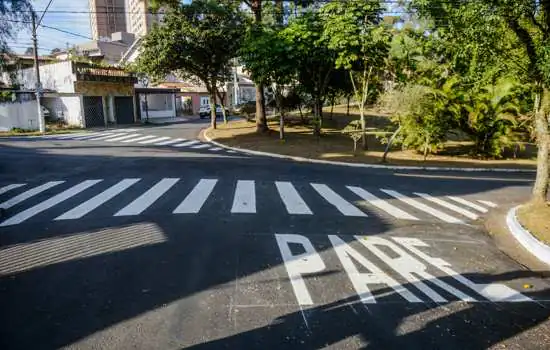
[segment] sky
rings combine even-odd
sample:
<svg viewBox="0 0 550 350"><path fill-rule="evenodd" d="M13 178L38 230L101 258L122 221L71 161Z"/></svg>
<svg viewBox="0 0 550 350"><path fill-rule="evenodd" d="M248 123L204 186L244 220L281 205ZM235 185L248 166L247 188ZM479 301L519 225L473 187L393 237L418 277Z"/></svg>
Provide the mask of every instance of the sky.
<svg viewBox="0 0 550 350"><path fill-rule="evenodd" d="M38 40L39 54L49 54L52 49L56 48L65 49L68 43L72 46L73 44L86 41L91 40L91 35L88 0L53 0L49 10L54 12L47 12L42 20L42 24L85 36L81 37L61 32L52 29L41 27L38 30ZM8 44L16 53L23 53L27 47L32 47L30 27L19 31L15 39L9 41ZM33 5L36 11L43 11L50 0L32 0ZM56 13L54 11L84 12L86 13Z"/></svg>

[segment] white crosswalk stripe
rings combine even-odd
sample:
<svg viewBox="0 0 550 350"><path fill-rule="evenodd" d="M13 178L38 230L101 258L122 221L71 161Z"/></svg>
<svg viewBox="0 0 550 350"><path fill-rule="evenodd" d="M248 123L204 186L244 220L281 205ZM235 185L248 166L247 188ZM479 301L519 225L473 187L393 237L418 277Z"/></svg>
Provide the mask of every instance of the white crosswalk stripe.
<svg viewBox="0 0 550 350"><path fill-rule="evenodd" d="M235 190L233 204L231 209L231 213L256 213L256 204L255 185L255 181L251 180L238 180Z"/></svg>
<svg viewBox="0 0 550 350"><path fill-rule="evenodd" d="M327 186L328 185L323 184L311 183L311 185L317 192L320 195L331 204L339 211L345 216L366 217L367 215L354 206Z"/></svg>
<svg viewBox="0 0 550 350"><path fill-rule="evenodd" d="M108 139L105 141L110 142L116 142L121 141L127 139L134 138L142 135L138 133L132 133L132 134L121 136L113 138Z"/></svg>
<svg viewBox="0 0 550 350"><path fill-rule="evenodd" d="M152 138L157 137L153 135L144 135L146 136L142 136L134 138L128 139L121 141L123 143L128 143L135 142Z"/></svg>
<svg viewBox="0 0 550 350"><path fill-rule="evenodd" d="M74 140L87 140L100 136L112 135L115 133L111 132L93 132L91 133L87 134L89 135L74 137L70 139Z"/></svg>
<svg viewBox="0 0 550 350"><path fill-rule="evenodd" d="M207 150L215 152L220 151L223 149L219 147L213 147L211 148L210 148Z"/></svg>
<svg viewBox="0 0 550 350"><path fill-rule="evenodd" d="M475 221L478 217L479 216L472 212L457 206L453 204L438 198L431 196L428 194L415 192L414 194L419 196L427 200L454 211L459 213Z"/></svg>
<svg viewBox="0 0 550 350"><path fill-rule="evenodd" d="M195 140L190 140L192 141L188 141L181 143L173 145L173 147L185 147L193 145L198 143L201 141Z"/></svg>
<svg viewBox="0 0 550 350"><path fill-rule="evenodd" d="M3 187L0 188L0 195L1 195L5 193L14 189L19 188L26 185L25 183L22 183L18 184L13 184L7 185Z"/></svg>
<svg viewBox="0 0 550 350"><path fill-rule="evenodd" d="M39 186L35 187L24 192L0 204L0 208L8 209L26 200L57 185L64 183L64 181L51 181Z"/></svg>
<svg viewBox="0 0 550 350"><path fill-rule="evenodd" d="M134 178L132 179L125 179L116 184L85 202L74 208L55 218L55 220L65 220L81 218L85 215L98 207L140 180L139 178Z"/></svg>
<svg viewBox="0 0 550 350"><path fill-rule="evenodd" d="M179 143L186 140L187 139L181 138L175 138L177 139L173 139L161 142L156 143L153 145L160 146L169 145L177 143Z"/></svg>
<svg viewBox="0 0 550 350"><path fill-rule="evenodd" d="M201 179L193 189L187 196L176 208L172 213L198 213L202 207L213 190L218 180L216 179Z"/></svg>
<svg viewBox="0 0 550 350"><path fill-rule="evenodd" d="M415 208L422 211L432 215L446 222L451 223L463 223L463 221L429 206L422 203L416 200L406 196L396 191L387 189L379 189L383 192L406 203Z"/></svg>
<svg viewBox="0 0 550 350"><path fill-rule="evenodd" d="M112 134L89 139L89 141L94 141L107 140L111 138L114 138L118 136L122 136L128 134L126 133L116 133Z"/></svg>
<svg viewBox="0 0 550 350"><path fill-rule="evenodd" d="M208 148L212 146L209 144L198 144L200 145L196 145L189 148L195 149L199 149Z"/></svg>
<svg viewBox="0 0 550 350"><path fill-rule="evenodd" d="M284 182L276 181L275 184L281 198L289 214L309 215L313 214L312 212L295 188L290 182Z"/></svg>
<svg viewBox="0 0 550 350"><path fill-rule="evenodd" d="M102 181L103 180L86 180L82 182L36 205L25 210L6 220L0 224L0 226L8 226L12 225L19 224L40 213L72 197L76 195L90 187Z"/></svg>
<svg viewBox="0 0 550 350"><path fill-rule="evenodd" d="M487 213L488 211L487 209L477 204L464 199L459 197L453 196L448 196L446 197L456 202L464 205L483 213Z"/></svg>
<svg viewBox="0 0 550 350"><path fill-rule="evenodd" d="M148 140L146 140L138 142L140 144L149 144L165 140L170 139L170 137L158 137Z"/></svg>
<svg viewBox="0 0 550 350"><path fill-rule="evenodd" d="M114 216L125 216L136 215L140 214L150 206L163 195L179 181L179 178L164 178L128 205L122 209L117 212Z"/></svg>
<svg viewBox="0 0 550 350"><path fill-rule="evenodd" d="M54 135L50 138L61 139L69 139L77 137L86 136L91 134L88 132L84 132L82 133L74 133L59 135Z"/></svg>
<svg viewBox="0 0 550 350"><path fill-rule="evenodd" d="M367 191L362 188L353 186L347 186L347 188L363 199L367 201L371 204L391 215L396 218L400 219L415 220L419 220L418 218L410 214L391 204L386 201L379 198L370 192Z"/></svg>
<svg viewBox="0 0 550 350"><path fill-rule="evenodd" d="M494 208L498 207L499 206L495 203L487 200L478 200L476 201L484 205L489 207Z"/></svg>

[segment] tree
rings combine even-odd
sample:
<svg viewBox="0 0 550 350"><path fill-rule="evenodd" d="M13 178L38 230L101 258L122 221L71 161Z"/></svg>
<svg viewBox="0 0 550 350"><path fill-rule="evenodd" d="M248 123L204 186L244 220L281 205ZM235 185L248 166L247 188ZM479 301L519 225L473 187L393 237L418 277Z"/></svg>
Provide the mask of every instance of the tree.
<svg viewBox="0 0 550 350"><path fill-rule="evenodd" d="M271 85L273 89L275 102L280 115L280 139L284 139L284 113L283 102L285 90L292 81L295 76L296 69L295 64L295 51L293 47L293 42L286 40L279 28L270 28L252 27L248 34L240 54L241 59L244 63L247 69L252 72L251 77L256 84L264 86Z"/></svg>
<svg viewBox="0 0 550 350"><path fill-rule="evenodd" d="M32 47L27 47L24 53L24 54L29 56L34 55L34 48Z"/></svg>
<svg viewBox="0 0 550 350"><path fill-rule="evenodd" d="M211 115L211 126L216 129L216 109L215 105L218 83L225 81L230 73L230 60L235 57L242 42L245 25L245 18L235 5L228 2L219 2L211 0L195 0L189 4L176 7L167 12L163 25L154 28L144 39L141 53L137 61L137 69L157 78L164 78L168 73L179 72L197 77L206 87L210 95Z"/></svg>
<svg viewBox="0 0 550 350"><path fill-rule="evenodd" d="M311 96L313 101L313 131L315 136L320 136L322 124L322 109L331 73L335 68L336 52L328 47L328 43L323 34L323 24L322 19L317 12L307 12L301 16L290 21L289 25L281 31L281 34L289 44L291 42L295 59L295 68L297 72L297 78L303 91Z"/></svg>
<svg viewBox="0 0 550 350"><path fill-rule="evenodd" d="M322 8L321 12L324 19L324 35L329 44L329 48L336 50L338 54L335 67L343 67L349 71L350 76L356 100L359 106L363 149L367 148L365 110L365 106L373 87L371 82L382 72L388 52L388 44L389 34L383 25L380 25L382 8L379 2L367 0L352 0L344 2L340 1L331 2Z"/></svg>
<svg viewBox="0 0 550 350"><path fill-rule="evenodd" d="M55 48L51 50L50 54L53 55L61 52L63 51L59 48Z"/></svg>
<svg viewBox="0 0 550 350"><path fill-rule="evenodd" d="M488 33L494 27L494 23L500 24L513 34L520 47L525 59L514 63L519 66L523 79L532 85L535 97L533 110L535 130L538 148L537 161L537 173L532 195L532 201L542 203L547 201L549 180L550 122L549 118L550 110L550 2L533 0L480 0L465 2L451 2L443 0L414 1L414 6L421 14L430 18L434 22L435 28L452 28L456 35L461 35L467 40L471 40L477 29ZM463 20L466 16L468 20L466 27Z"/></svg>
<svg viewBox="0 0 550 350"><path fill-rule="evenodd" d="M30 0L0 0L0 67L3 66L4 54L10 52L8 42L6 41L14 39L14 35L19 29L29 26L31 19L33 8Z"/></svg>

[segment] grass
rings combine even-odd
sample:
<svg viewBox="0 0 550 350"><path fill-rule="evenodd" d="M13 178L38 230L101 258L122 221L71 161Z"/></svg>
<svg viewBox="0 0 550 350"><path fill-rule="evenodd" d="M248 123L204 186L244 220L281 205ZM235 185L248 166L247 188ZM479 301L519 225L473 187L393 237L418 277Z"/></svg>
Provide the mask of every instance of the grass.
<svg viewBox="0 0 550 350"><path fill-rule="evenodd" d="M342 134L341 130L352 120L356 120L358 111L350 110L350 116L346 116L346 107L335 107L332 119L330 117L330 107L326 109L323 124L323 136L319 138L313 137L310 125L304 125L298 113L292 113L285 125L286 140L279 140L278 118L269 119L270 132L267 136L255 134L255 123L244 120L233 121L227 124L218 124L218 130L209 130L209 136L227 145L261 151L301 157L357 163L366 163L375 164L381 162L385 146L374 136L368 136L368 151L359 150L360 144L356 153L353 152L353 141L347 136ZM423 162L423 156L415 151L395 148L390 151L387 160L389 164L421 166L494 167L507 168L523 168L534 169L536 164L535 158L536 150L533 145L526 145L525 150L518 152L516 158L493 160L476 159L470 156L473 143L466 141L450 141L445 144L445 148L436 155L430 155L427 160ZM379 130L388 130L392 125L387 115L383 115L369 111L367 115L367 127Z"/></svg>
<svg viewBox="0 0 550 350"><path fill-rule="evenodd" d="M46 126L46 130L45 134L54 134L69 133L80 132L84 130L83 128L56 124L50 124ZM34 136L41 135L40 131L34 130L30 130L18 128L15 128L9 131L0 131L0 137L17 136Z"/></svg>
<svg viewBox="0 0 550 350"><path fill-rule="evenodd" d="M519 208L518 213L518 218L522 226L541 241L546 244L550 244L550 202L545 204L537 204L539 205L528 204Z"/></svg>

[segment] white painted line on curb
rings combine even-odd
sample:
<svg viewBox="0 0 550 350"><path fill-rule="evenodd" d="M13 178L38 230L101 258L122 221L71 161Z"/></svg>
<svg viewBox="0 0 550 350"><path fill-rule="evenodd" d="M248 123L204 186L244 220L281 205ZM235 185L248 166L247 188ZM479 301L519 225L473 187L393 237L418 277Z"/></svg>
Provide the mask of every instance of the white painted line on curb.
<svg viewBox="0 0 550 350"><path fill-rule="evenodd" d="M474 209L478 211L483 213L487 213L488 211L487 209L481 206L469 201L459 197L453 196L448 196L446 197L456 202L464 205Z"/></svg>
<svg viewBox="0 0 550 350"><path fill-rule="evenodd" d="M520 206L515 207L510 209L507 214L506 219L507 226L511 233L522 246L539 260L550 266L550 246L547 245L541 242L522 226L517 219L517 211Z"/></svg>
<svg viewBox="0 0 550 350"><path fill-rule="evenodd" d="M41 185L28 190L4 202L0 204L0 208L8 209L40 193L60 184L64 183L66 181L52 181Z"/></svg>
<svg viewBox="0 0 550 350"><path fill-rule="evenodd" d="M289 214L308 215L314 214L312 212L295 188L290 182L286 182L276 181L275 184L281 198Z"/></svg>
<svg viewBox="0 0 550 350"><path fill-rule="evenodd" d="M235 190L233 204L231 209L231 213L256 213L255 181L251 180L238 180Z"/></svg>
<svg viewBox="0 0 550 350"><path fill-rule="evenodd" d="M336 208L341 213L346 216L363 217L367 217L367 215L335 192L326 185L324 184L311 183L310 185L315 189L315 191Z"/></svg>
<svg viewBox="0 0 550 350"><path fill-rule="evenodd" d="M26 185L26 183L21 183L17 184L13 184L7 185L1 188L0 189L0 195L1 195L9 191L14 189L19 188Z"/></svg>
<svg viewBox="0 0 550 350"><path fill-rule="evenodd" d="M139 178L133 178L129 179L125 179L110 187L106 190L86 201L74 208L68 211L53 220L66 220L77 219L82 217L114 197L128 188L140 180Z"/></svg>
<svg viewBox="0 0 550 350"><path fill-rule="evenodd" d="M379 189L383 192L417 209L427 213L446 222L451 223L458 223L463 224L464 222L452 216L438 210L422 203L414 199L408 197L396 191L387 189Z"/></svg>
<svg viewBox="0 0 550 350"><path fill-rule="evenodd" d="M425 193L421 193L415 192L414 194L419 196L427 200L454 211L459 213L473 220L476 220L479 216L472 212L457 206L453 204Z"/></svg>
<svg viewBox="0 0 550 350"><path fill-rule="evenodd" d="M129 216L141 214L145 210L150 206L163 195L179 181L179 178L164 178L157 183L148 190L125 207L118 211L114 216Z"/></svg>
<svg viewBox="0 0 550 350"><path fill-rule="evenodd" d="M347 186L347 188L366 201L382 210L396 218L400 219L413 220L419 220L418 218L389 203L386 201L379 198L371 193L367 191L362 188L353 186Z"/></svg>
<svg viewBox="0 0 550 350"><path fill-rule="evenodd" d="M63 192L19 213L12 217L1 223L0 226L7 226L12 225L19 224L40 213L72 197L92 186L102 181L103 180L86 180L68 189Z"/></svg>
<svg viewBox="0 0 550 350"><path fill-rule="evenodd" d="M214 188L218 180L216 179L201 179L193 189L186 197L176 208L172 213L198 213L210 195Z"/></svg>

